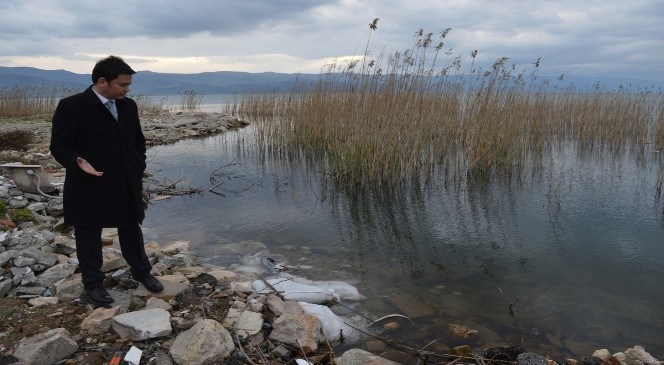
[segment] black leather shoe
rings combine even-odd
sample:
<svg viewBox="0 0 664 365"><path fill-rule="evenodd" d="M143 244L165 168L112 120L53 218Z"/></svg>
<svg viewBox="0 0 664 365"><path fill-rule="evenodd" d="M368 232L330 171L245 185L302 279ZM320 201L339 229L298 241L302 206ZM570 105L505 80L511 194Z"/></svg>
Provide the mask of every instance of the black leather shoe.
<svg viewBox="0 0 664 365"><path fill-rule="evenodd" d="M162 284L158 279L153 276L149 274L148 275L144 277L137 280L138 281L142 283L146 288L148 290L151 292L161 292L164 288Z"/></svg>
<svg viewBox="0 0 664 365"><path fill-rule="evenodd" d="M90 299L94 302L102 304L109 304L115 301L106 290L102 287L95 287L97 288L85 289L86 293Z"/></svg>

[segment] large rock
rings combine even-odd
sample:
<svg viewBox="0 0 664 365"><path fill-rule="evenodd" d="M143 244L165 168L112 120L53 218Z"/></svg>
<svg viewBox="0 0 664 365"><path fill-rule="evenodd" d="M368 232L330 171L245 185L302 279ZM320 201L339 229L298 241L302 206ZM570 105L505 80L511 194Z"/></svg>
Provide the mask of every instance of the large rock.
<svg viewBox="0 0 664 365"><path fill-rule="evenodd" d="M274 294L269 294L267 298L267 306L276 317L280 316L287 313L295 315L303 314L304 312L300 305L295 301L285 301L281 299L281 298Z"/></svg>
<svg viewBox="0 0 664 365"><path fill-rule="evenodd" d="M321 324L317 317L305 314L301 315L284 314L273 321L273 330L270 335L270 339L276 340L295 348L301 349L306 354L317 349L321 331Z"/></svg>
<svg viewBox="0 0 664 365"><path fill-rule="evenodd" d="M63 279L67 278L75 272L78 266L73 264L67 263L62 263L51 267L37 276L37 279L33 285L39 286L48 287L57 282Z"/></svg>
<svg viewBox="0 0 664 365"><path fill-rule="evenodd" d="M103 262L101 270L104 272L109 272L120 269L128 265L127 263L122 255L121 251L114 248L110 247L103 249Z"/></svg>
<svg viewBox="0 0 664 365"><path fill-rule="evenodd" d="M100 307L96 309L80 323L81 330L91 335L101 335L106 333L110 328L113 322L113 318L118 315L120 308L116 306L111 308Z"/></svg>
<svg viewBox="0 0 664 365"><path fill-rule="evenodd" d="M209 319L203 319L196 324L190 329L179 334L175 340L170 350L170 354L175 362L180 365L199 365L218 364L230 356L235 347L231 335L219 322Z"/></svg>
<svg viewBox="0 0 664 365"><path fill-rule="evenodd" d="M169 335L172 330L170 322L170 314L166 310L159 308L142 310L119 315L113 318L112 328L120 337L136 341L140 341Z"/></svg>
<svg viewBox="0 0 664 365"><path fill-rule="evenodd" d="M27 364L38 365L50 365L66 358L76 352L78 347L75 341L71 339L71 335L65 328L57 328L28 338L24 338L20 340L13 355L14 356Z"/></svg>
<svg viewBox="0 0 664 365"><path fill-rule="evenodd" d="M31 248L23 251L23 256L31 257L35 259L38 264L42 264L46 267L51 267L55 265L58 261L58 255L53 253L45 252L35 248Z"/></svg>
<svg viewBox="0 0 664 365"><path fill-rule="evenodd" d="M57 284L55 292L55 296L59 298L63 302L74 300L80 297L84 289L83 284L81 280L81 275L82 274L78 273L73 275L67 279Z"/></svg>
<svg viewBox="0 0 664 365"><path fill-rule="evenodd" d="M245 310L234 308L230 308L226 318L223 323L224 327L231 329L237 334L240 339L244 339L261 331L263 322L263 318L261 314L247 310Z"/></svg>
<svg viewBox="0 0 664 365"><path fill-rule="evenodd" d="M141 297L146 300L151 297L159 298L165 300L169 300L174 298L180 293L188 289L189 285L185 284L162 279L158 276L157 278L162 284L164 288L161 292L155 293L151 292L141 283L138 288L134 292L134 296Z"/></svg>
<svg viewBox="0 0 664 365"><path fill-rule="evenodd" d="M342 356L337 359L337 365L359 365L363 364L380 365L400 365L397 363L374 354L360 349L352 349L345 352Z"/></svg>
<svg viewBox="0 0 664 365"><path fill-rule="evenodd" d="M644 364L649 365L655 365L659 364L658 360L651 355L647 352L645 350L642 346L635 346L635 347L625 350L624 354L626 358L625 361L628 364L638 364L639 361Z"/></svg>
<svg viewBox="0 0 664 365"><path fill-rule="evenodd" d="M21 254L19 251L15 250L6 250L8 251L1 252L0 255L0 266L4 266L9 260L12 260L19 257Z"/></svg>
<svg viewBox="0 0 664 365"><path fill-rule="evenodd" d="M55 305L58 303L59 299L56 297L37 297L28 300L28 304L32 307L41 307L46 306Z"/></svg>

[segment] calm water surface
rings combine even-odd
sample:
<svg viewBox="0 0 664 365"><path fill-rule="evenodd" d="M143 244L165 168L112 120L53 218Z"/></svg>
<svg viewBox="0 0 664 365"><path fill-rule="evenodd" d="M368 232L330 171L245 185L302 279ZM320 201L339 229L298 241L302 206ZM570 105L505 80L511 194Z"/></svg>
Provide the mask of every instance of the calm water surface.
<svg viewBox="0 0 664 365"><path fill-rule="evenodd" d="M639 344L656 357L664 359L664 238L663 201L656 198L656 182L661 161L657 152L648 152L648 162L638 167L629 156L610 158L580 155L571 148L555 153L541 170L517 178L403 189L398 192L339 191L326 181L320 169L296 161L288 163L258 157L250 127L223 135L148 149L148 169L158 180L183 181L184 185L203 188L203 194L151 203L144 226L157 241L187 240L203 258L226 267L237 262L237 258L217 255L222 244L245 241L261 241L274 254L301 268L296 273L318 280L344 280L354 283L367 298L356 308L376 318L393 313L406 314L415 320L414 327L404 322L398 331L379 334L417 350L432 342L428 350L445 352L448 347L467 343L478 349L499 346L521 345L528 350L551 354L554 358L590 356L596 348L607 348L614 353ZM480 336L472 340L454 340L446 328L452 322L480 330ZM386 347L386 356L407 364L408 358ZM222 185L210 192L212 173Z"/></svg>

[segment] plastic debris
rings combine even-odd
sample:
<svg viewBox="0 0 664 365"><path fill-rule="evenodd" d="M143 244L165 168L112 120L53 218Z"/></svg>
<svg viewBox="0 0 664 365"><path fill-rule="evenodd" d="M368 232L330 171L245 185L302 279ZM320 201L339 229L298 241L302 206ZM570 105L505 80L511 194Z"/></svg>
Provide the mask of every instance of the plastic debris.
<svg viewBox="0 0 664 365"><path fill-rule="evenodd" d="M139 365L141 357L142 357L142 350L141 350L134 346L132 346L125 356L124 359L125 364L138 365Z"/></svg>

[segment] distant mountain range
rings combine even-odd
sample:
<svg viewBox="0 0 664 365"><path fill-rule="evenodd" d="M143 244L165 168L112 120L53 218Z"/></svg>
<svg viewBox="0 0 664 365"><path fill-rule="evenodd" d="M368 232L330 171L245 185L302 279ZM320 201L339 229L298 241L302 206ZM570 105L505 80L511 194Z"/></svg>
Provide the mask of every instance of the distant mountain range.
<svg viewBox="0 0 664 365"><path fill-rule="evenodd" d="M273 91L289 91L296 79L317 78L317 75L300 75L268 72L262 73L254 73L225 71L190 74L159 73L148 71L138 71L134 78L131 90L132 94L153 95L175 95L190 91L206 95L229 94L248 92ZM45 70L28 67L0 67L0 88L22 87L26 86L63 88L61 87L83 90L92 84L90 74L79 74L62 70Z"/></svg>
<svg viewBox="0 0 664 365"><path fill-rule="evenodd" d="M257 73L226 71L209 72L190 74L158 73L149 71L140 71L134 77L134 83L131 88L132 94L153 95L178 95L190 90L203 95L234 94L248 92L255 92L276 91L283 92L291 90L295 81L317 80L319 75L315 74L290 74L269 72ZM53 88L70 88L82 91L92 83L89 74L79 74L62 70L45 70L28 67L0 67L0 88L6 88L30 86ZM621 85L631 90L648 88L650 90L661 92L664 87L664 80L632 80L621 78L595 78L572 76L565 76L562 82L555 77L539 76L539 81L548 80L551 85L557 85L562 88L572 85L579 91L588 90L598 84L603 90L617 90Z"/></svg>

